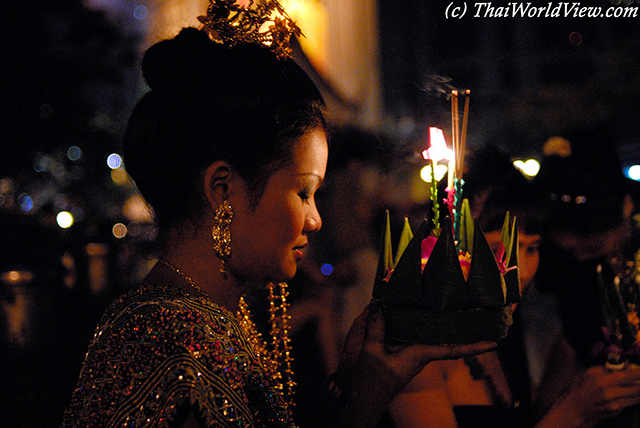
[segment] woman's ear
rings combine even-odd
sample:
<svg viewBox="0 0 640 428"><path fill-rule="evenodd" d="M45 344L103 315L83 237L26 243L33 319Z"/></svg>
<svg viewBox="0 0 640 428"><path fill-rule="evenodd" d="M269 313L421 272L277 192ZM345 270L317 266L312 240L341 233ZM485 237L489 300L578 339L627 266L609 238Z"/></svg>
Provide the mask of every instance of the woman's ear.
<svg viewBox="0 0 640 428"><path fill-rule="evenodd" d="M229 164L223 161L217 161L208 166L205 172L203 182L205 195L208 203L214 210L221 205L224 200L228 199L230 184L232 180L232 170Z"/></svg>

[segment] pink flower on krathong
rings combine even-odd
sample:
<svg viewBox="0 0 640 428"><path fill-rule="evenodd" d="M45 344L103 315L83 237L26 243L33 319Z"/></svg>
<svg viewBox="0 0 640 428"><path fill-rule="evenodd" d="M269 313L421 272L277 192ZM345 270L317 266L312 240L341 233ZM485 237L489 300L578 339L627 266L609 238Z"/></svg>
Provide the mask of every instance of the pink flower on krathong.
<svg viewBox="0 0 640 428"><path fill-rule="evenodd" d="M421 271L423 271L434 248L438 239L430 235L422 241L421 250ZM468 274L470 269L470 265L471 255L465 252L460 252L458 257L460 264L461 269L463 273L465 280L468 278Z"/></svg>
<svg viewBox="0 0 640 428"><path fill-rule="evenodd" d="M443 202L447 207L449 212L450 218L454 219L455 218L454 211L456 200L456 192L455 187L449 188L451 187L447 187L445 190L447 194L447 198L443 200Z"/></svg>
<svg viewBox="0 0 640 428"><path fill-rule="evenodd" d="M506 250L503 243L499 241L497 250L495 253L495 257L498 264L500 270L503 275L509 271L517 268L516 265L508 268L506 265Z"/></svg>
<svg viewBox="0 0 640 428"><path fill-rule="evenodd" d="M423 271L438 239L432 236L430 236L422 240L421 247L421 272Z"/></svg>

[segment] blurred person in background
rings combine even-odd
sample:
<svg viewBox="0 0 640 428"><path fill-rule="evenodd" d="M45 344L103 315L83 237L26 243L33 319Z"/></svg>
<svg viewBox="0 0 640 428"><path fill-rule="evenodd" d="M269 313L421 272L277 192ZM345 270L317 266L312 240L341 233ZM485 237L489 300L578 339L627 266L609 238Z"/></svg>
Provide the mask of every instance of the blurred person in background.
<svg viewBox="0 0 640 428"><path fill-rule="evenodd" d="M557 343L566 343L561 333L555 299L540 290L535 279L540 261L540 246L547 226L553 219L544 193L525 178L512 164L508 155L491 147L479 148L470 158L464 176L464 197L469 199L472 213L482 227L488 242L495 251L498 247L504 218L507 211L517 218L519 233L519 271L523 298L514 313L514 322L506 338L502 340L496 350L485 354L456 360L435 362L424 369L394 400L389 408L388 415L395 427L493 427L583 427L614 414L622 407L640 402L640 375L636 373L610 373L600 366L585 374L572 373L574 383L565 386L563 397L554 396L542 411L537 404L539 398L538 387L547 383L545 377L550 363L552 372L562 371L571 366L571 355L564 361L550 361L556 353Z"/></svg>
<svg viewBox="0 0 640 428"><path fill-rule="evenodd" d="M545 156L535 181L546 193L551 203L553 220L550 224L542 246L539 282L541 287L556 296L564 335L568 341L553 354L558 362L573 361L573 367L566 367L549 374L543 387L547 407L573 382L576 376L603 362L594 355L594 347L603 340L602 328L605 324L598 282L612 284L615 276L624 274L626 262L632 260L640 245L637 222L634 217L639 207L638 184L624 177L612 134L605 125L597 128L580 130L568 133L562 137L552 137L544 145ZM631 409L613 419L598 426L638 426L640 422L636 409ZM561 367L561 364L550 364L550 367Z"/></svg>

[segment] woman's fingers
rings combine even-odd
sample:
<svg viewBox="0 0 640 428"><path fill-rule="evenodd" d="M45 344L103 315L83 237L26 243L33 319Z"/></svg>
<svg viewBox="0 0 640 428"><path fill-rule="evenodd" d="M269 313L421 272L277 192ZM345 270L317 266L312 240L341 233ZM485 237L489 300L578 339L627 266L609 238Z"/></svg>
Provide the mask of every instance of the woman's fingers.
<svg viewBox="0 0 640 428"><path fill-rule="evenodd" d="M471 344L452 345L426 346L423 351L425 355L432 360L456 359L487 352L497 348L497 342L479 342Z"/></svg>

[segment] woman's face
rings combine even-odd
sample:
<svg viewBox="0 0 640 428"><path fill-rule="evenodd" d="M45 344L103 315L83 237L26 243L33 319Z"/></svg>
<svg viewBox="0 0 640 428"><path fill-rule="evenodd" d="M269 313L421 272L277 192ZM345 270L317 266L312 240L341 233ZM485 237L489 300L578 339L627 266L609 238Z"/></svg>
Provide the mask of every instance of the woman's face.
<svg viewBox="0 0 640 428"><path fill-rule="evenodd" d="M235 212L231 227L232 255L227 264L229 271L242 280L254 280L262 283L274 281L286 281L293 277L309 240L309 235L321 228L321 219L316 207L314 195L324 178L328 154L328 147L325 132L321 129L313 129L305 134L294 144L292 162L270 177L263 194L255 208L250 207L248 195L242 198L236 198L238 207L232 205Z"/></svg>
<svg viewBox="0 0 640 428"><path fill-rule="evenodd" d="M521 290L524 291L531 283L538 269L540 257L539 250L541 239L541 235L529 235L520 231L518 237L519 242L518 267L520 278L520 282ZM485 234L488 242L492 249L496 252L501 241L501 231L493 231Z"/></svg>

